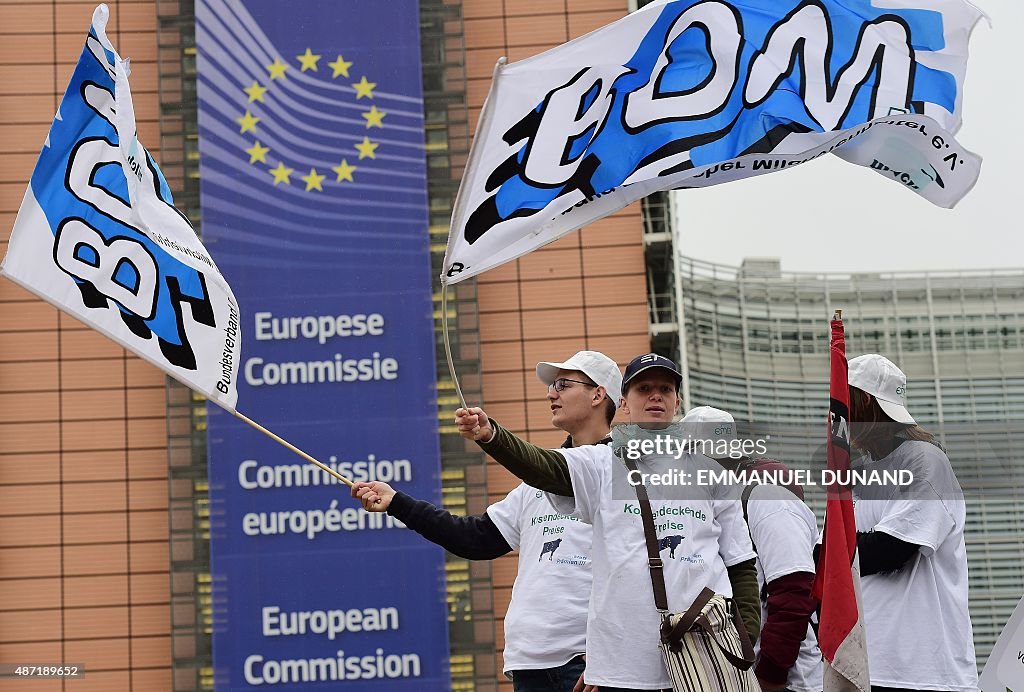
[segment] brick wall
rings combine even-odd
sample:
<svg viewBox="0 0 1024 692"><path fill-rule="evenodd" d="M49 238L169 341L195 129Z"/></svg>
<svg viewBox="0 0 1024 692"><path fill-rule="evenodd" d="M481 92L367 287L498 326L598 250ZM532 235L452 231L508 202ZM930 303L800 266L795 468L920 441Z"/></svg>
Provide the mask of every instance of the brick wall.
<svg viewBox="0 0 1024 692"><path fill-rule="evenodd" d="M3 682L4 690L169 690L171 673L168 559L165 375L88 328L0 278L0 661L7 663L84 663L88 675L72 682L48 681ZM85 40L95 2L0 0L0 228L0 253L6 253L7 240L35 161ZM159 159L155 2L106 1L112 10L107 32L119 53L132 59L132 84L140 138Z"/></svg>

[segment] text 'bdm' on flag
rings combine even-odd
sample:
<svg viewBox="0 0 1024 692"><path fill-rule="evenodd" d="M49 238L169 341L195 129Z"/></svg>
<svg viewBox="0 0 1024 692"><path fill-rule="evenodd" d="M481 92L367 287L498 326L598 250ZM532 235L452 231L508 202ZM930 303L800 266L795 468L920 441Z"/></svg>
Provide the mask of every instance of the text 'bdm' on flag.
<svg viewBox="0 0 1024 692"><path fill-rule="evenodd" d="M830 153L870 169L941 207L951 207L970 190L979 176L981 158L956 143L969 36L981 13L964 0L896 0L880 3L863 0L678 0L651 4L618 21L561 46L516 63L498 62L457 198L441 281L453 284L525 254L655 191L715 185L791 168Z"/></svg>
<svg viewBox="0 0 1024 692"><path fill-rule="evenodd" d="M104 33L110 11L102 4L94 11L91 30L31 177L0 272L23 287L90 326L227 409L234 410L240 347L239 308L232 291L184 215L174 207L170 189L155 160L138 140L128 77L128 61L120 58Z"/></svg>

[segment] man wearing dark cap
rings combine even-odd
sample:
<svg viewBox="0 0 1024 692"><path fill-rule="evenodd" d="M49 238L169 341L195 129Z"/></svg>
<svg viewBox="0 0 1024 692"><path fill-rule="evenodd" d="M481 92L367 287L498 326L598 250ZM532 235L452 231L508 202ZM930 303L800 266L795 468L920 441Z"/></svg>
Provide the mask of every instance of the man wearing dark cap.
<svg viewBox="0 0 1024 692"><path fill-rule="evenodd" d="M673 361L653 353L635 357L625 369L620 406L631 422L612 429L612 445L590 445L571 449L547 450L531 445L506 431L478 408L457 410L455 420L463 437L476 440L487 453L530 485L545 491L555 508L593 526L593 585L587 624L587 666L584 682L605 692L612 690L668 690L672 685L658 649L660 618L655 608L645 540L635 488L628 480L628 470L612 449L624 455L643 442L670 435L682 439L683 433L673 420L679 406L678 389L682 376ZM704 587L735 599L752 640L756 638L760 625L754 554L738 501L718 497L716 488L689 487L683 494L678 489L652 485L647 488L656 517L656 531L673 549L663 568L670 612L684 613ZM635 460L641 473L663 475L686 469L695 474L698 469L721 470L715 461L682 449L679 455L651 454Z"/></svg>

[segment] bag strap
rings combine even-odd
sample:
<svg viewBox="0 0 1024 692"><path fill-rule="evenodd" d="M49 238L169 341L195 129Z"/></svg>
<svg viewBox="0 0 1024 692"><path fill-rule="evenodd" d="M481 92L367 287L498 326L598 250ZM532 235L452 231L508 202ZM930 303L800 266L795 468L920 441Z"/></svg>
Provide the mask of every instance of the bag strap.
<svg viewBox="0 0 1024 692"><path fill-rule="evenodd" d="M685 632L698 628L702 629L715 644L730 663L741 670L748 670L755 663L755 654L750 640L738 611L734 604L730 609L727 605L727 610L731 610L731 618L740 640L742 656L737 656L721 644L706 618L700 617L704 608L716 594L711 588L705 587L698 596L691 607L678 619L675 625L670 628L663 628L662 636L664 641L668 642L680 640Z"/></svg>
<svg viewBox="0 0 1024 692"><path fill-rule="evenodd" d="M747 670L752 667L755 659L753 648L736 607L732 607L732 618L740 639L743 657L736 656L721 644L705 619L700 618L704 608L716 594L709 587L704 587L693 603L671 628L667 628L667 592L663 571L663 564L658 547L658 540L653 519L653 513L646 487L641 483L637 483L634 487L641 510L641 516L648 556L648 563L654 594L655 606L663 617L662 640L668 642L696 626L702 628L715 643L730 663L741 670ZM638 472L638 468L634 460L617 450L616 453L631 472Z"/></svg>
<svg viewBox="0 0 1024 692"><path fill-rule="evenodd" d="M732 602L732 618L740 640L743 657L740 659L741 663L733 663L742 670L753 666L756 660L754 648L740 614L739 609L734 600L730 599Z"/></svg>
<svg viewBox="0 0 1024 692"><path fill-rule="evenodd" d="M706 618L697 620L695 625L705 631L708 636L716 645L724 656L732 665L741 670L749 670L754 664L756 659L753 647L734 603L732 609L732 619L741 643L742 657L734 654L721 644Z"/></svg>
<svg viewBox="0 0 1024 692"><path fill-rule="evenodd" d="M657 535L653 519L653 512L645 486L641 483L637 483L634 487L640 507L644 534L648 557L648 563L654 595L655 605L658 611L664 615L668 611L666 586L663 571L664 566L660 554ZM631 472L638 472L636 462L623 454L618 454Z"/></svg>
<svg viewBox="0 0 1024 692"><path fill-rule="evenodd" d="M692 629L700 616L705 607L715 595L714 591L708 587L704 587L688 610L678 618L675 625L670 628L663 628L663 641L678 641L682 636L682 634Z"/></svg>
<svg viewBox="0 0 1024 692"><path fill-rule="evenodd" d="M749 531L748 504L750 496L755 487L757 487L756 484L747 484L742 492L741 499L743 515L745 523L747 523Z"/></svg>

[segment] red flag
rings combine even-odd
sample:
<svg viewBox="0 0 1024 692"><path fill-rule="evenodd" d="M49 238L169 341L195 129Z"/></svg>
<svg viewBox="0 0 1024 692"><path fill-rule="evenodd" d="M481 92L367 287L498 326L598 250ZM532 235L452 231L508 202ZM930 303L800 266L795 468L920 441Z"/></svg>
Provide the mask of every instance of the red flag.
<svg viewBox="0 0 1024 692"><path fill-rule="evenodd" d="M818 633L819 645L825 660L824 691L831 692L858 690L868 692L870 686L862 610L860 606L859 570L856 553L856 529L851 488L848 484L832 483L828 489L824 530L813 595L821 602L820 623ZM827 442L827 463L830 470L840 472L840 479L850 467L850 442L848 372L843 324L838 313L831 323L829 432Z"/></svg>

